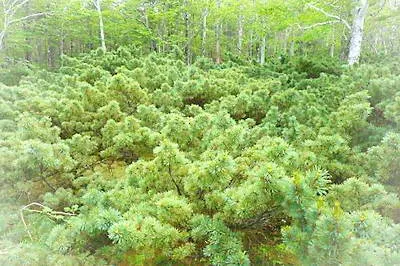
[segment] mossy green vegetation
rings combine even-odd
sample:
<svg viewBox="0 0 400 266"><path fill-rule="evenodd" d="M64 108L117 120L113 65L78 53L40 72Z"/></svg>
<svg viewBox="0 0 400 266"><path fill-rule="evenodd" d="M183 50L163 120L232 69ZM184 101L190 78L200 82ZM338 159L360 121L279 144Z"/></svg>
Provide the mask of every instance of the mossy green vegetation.
<svg viewBox="0 0 400 266"><path fill-rule="evenodd" d="M399 189L400 167L400 70L398 62L378 66L369 64L352 68L342 67L339 63L323 64L316 60L302 58L272 61L262 65L227 62L217 66L203 57L188 67L177 54L151 54L142 57L133 49L123 47L111 52L95 51L77 58L64 57L62 67L55 72L39 71L23 76L16 86L0 85L1 169L2 182L1 264L10 265L262 265L397 265L400 261ZM32 206L22 212L26 227L20 217L20 208L32 202L41 203L43 207Z"/></svg>

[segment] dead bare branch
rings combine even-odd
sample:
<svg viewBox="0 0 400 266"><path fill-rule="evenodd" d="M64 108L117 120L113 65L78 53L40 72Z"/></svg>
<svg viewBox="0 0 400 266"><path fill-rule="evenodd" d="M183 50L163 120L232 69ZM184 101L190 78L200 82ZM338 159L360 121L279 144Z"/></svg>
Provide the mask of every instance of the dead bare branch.
<svg viewBox="0 0 400 266"><path fill-rule="evenodd" d="M338 21L339 21L345 25L348 30L351 30L351 26L350 25L346 20L339 16L329 13L323 9L314 5L315 4L310 3L305 7L311 8L321 13L330 18L332 18Z"/></svg>
<svg viewBox="0 0 400 266"><path fill-rule="evenodd" d="M307 30L322 26L335 24L340 23L340 21L334 20L332 21L328 21L316 23L308 26L303 26L305 27L298 25L301 30Z"/></svg>
<svg viewBox="0 0 400 266"><path fill-rule="evenodd" d="M44 16L50 13L45 12L42 12L40 13L33 14L26 16L16 19L10 20L8 23L9 25L17 23L23 21L30 19L35 17Z"/></svg>

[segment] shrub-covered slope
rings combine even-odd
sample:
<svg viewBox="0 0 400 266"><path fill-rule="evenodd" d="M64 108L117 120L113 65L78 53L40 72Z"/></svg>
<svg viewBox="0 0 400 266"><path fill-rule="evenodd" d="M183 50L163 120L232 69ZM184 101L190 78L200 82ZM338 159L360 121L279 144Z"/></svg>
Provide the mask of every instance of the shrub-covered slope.
<svg viewBox="0 0 400 266"><path fill-rule="evenodd" d="M97 51L79 58L64 58L63 65L57 73L39 72L24 78L17 86L0 88L1 172L4 202L1 246L3 263L41 265L76 265L113 264L130 265L151 264L278 265L394 265L400 262L399 200L400 152L400 68L396 63L383 66L365 65L349 70L336 65L302 59L270 63L266 66L226 64L216 66L204 58L187 67L179 58L179 54L139 56L133 49L121 48L114 52ZM19 217L19 208L9 206L23 206L33 202L41 204L31 205L22 211L26 227Z"/></svg>

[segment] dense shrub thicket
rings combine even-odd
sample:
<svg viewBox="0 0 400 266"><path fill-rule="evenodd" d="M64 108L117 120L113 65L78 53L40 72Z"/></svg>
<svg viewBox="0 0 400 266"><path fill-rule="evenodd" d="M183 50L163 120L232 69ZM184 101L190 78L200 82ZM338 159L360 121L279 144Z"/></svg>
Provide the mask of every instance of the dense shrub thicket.
<svg viewBox="0 0 400 266"><path fill-rule="evenodd" d="M145 264L288 265L394 265L400 262L399 187L400 165L400 70L398 62L383 66L363 65L351 70L336 64L323 64L307 59L289 60L281 59L263 66L238 64L231 62L216 66L206 59L200 59L189 67L179 60L179 54L139 56L133 49L121 48L116 51L104 53L99 50L78 58L63 58L63 65L57 73L41 71L23 78L17 86L0 85L0 102L2 203L1 245L2 253L1 264L60 265ZM34 202L39 203L25 208L22 213L26 227L20 217L19 207Z"/></svg>

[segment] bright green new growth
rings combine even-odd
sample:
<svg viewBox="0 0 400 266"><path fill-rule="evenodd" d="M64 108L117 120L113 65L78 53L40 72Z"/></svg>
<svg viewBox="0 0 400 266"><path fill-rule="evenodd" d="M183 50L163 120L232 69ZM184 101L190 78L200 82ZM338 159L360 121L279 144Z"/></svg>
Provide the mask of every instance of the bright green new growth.
<svg viewBox="0 0 400 266"><path fill-rule="evenodd" d="M5 191L21 203L40 202L47 208L31 208L23 211L27 227L18 227L11 238L9 229L2 225L1 230L13 243L24 242L8 256L0 259L2 263L18 264L22 261L35 265L49 265L58 260L64 265L137 264L178 265L183 264L244 265L266 263L274 265L395 265L400 259L400 227L393 220L398 221L398 189L400 145L398 96L392 86L399 86L399 68L364 65L354 70L333 66L334 70L328 74L320 72L317 63L305 68L303 58L288 63L272 62L265 66L226 64L216 66L200 60L189 67L172 55L138 56L133 49L121 48L114 52L93 52L80 58L64 58L63 67L56 73L41 71L25 78L15 87L2 86L0 91L1 133L1 174Z"/></svg>

